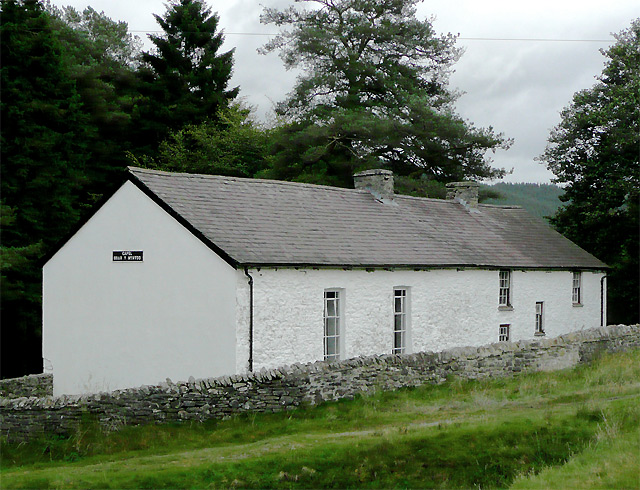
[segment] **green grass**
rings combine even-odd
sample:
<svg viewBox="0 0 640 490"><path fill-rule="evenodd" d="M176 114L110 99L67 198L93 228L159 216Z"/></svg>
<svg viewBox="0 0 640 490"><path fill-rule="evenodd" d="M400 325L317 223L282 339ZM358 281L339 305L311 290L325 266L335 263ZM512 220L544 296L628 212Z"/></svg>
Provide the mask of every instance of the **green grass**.
<svg viewBox="0 0 640 490"><path fill-rule="evenodd" d="M593 364L566 371L525 375L516 378L469 382L452 380L443 385L389 392L278 414L249 414L224 421L196 424L132 427L105 435L90 419L70 438L49 438L26 444L2 444L1 488L349 488L507 488L640 488L638 480L640 415L640 351L603 357Z"/></svg>
<svg viewBox="0 0 640 490"><path fill-rule="evenodd" d="M592 442L584 451L577 455L564 465L557 467L549 467L534 475L525 475L518 477L511 488L520 489L579 488L584 490L617 489L635 489L640 488L640 430L634 430Z"/></svg>

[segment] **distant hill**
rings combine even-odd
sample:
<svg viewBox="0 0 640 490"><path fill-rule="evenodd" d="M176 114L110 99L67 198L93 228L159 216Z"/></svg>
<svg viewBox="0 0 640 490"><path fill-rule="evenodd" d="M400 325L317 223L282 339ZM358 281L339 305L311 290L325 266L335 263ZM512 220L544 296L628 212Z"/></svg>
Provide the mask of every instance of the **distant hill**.
<svg viewBox="0 0 640 490"><path fill-rule="evenodd" d="M550 184L520 183L499 183L492 185L481 185L481 194L490 191L496 192L502 197L498 198L491 198L482 200L482 203L488 204L509 205L518 205L522 207L532 214L541 218L545 218L554 215L556 211L563 203L559 200L559 196L563 193L563 189L556 185Z"/></svg>

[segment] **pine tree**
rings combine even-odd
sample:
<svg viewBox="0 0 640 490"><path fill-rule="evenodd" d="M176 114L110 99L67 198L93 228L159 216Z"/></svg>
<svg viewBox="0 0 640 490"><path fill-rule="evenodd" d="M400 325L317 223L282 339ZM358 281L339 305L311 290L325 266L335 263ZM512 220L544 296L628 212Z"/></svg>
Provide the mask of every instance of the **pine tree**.
<svg viewBox="0 0 640 490"><path fill-rule="evenodd" d="M453 106L457 95L447 86L451 67L461 54L452 35L437 36L430 21L416 19L416 0L300 0L311 5L308 9L292 7L282 11L266 8L261 21L289 28L264 46L264 53L279 50L286 68L302 68L302 73L289 97L277 106L277 112L289 122L281 131L274 148L274 175L281 178L350 185L353 170L383 165L401 175L414 174L441 181L500 176L505 171L492 168L485 156L486 150L509 146L509 142L492 130L475 128L455 113Z"/></svg>

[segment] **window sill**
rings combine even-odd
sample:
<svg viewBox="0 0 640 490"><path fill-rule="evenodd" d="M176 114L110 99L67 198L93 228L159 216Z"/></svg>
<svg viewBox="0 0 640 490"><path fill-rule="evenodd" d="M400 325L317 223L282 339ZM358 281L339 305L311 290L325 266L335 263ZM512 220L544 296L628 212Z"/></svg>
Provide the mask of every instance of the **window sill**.
<svg viewBox="0 0 640 490"><path fill-rule="evenodd" d="M513 306L509 305L501 305L503 306L499 306L498 309L500 311L513 311Z"/></svg>
<svg viewBox="0 0 640 490"><path fill-rule="evenodd" d="M581 303L572 303L572 306L575 307L583 307L583 304Z"/></svg>
<svg viewBox="0 0 640 490"><path fill-rule="evenodd" d="M541 337L546 336L546 333L544 332L535 332L534 335L536 337Z"/></svg>

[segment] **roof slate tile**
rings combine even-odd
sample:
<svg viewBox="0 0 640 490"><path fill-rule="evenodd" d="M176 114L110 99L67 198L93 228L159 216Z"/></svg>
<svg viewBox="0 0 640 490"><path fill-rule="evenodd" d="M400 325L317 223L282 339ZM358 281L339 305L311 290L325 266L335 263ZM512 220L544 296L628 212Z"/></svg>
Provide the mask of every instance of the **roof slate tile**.
<svg viewBox="0 0 640 490"><path fill-rule="evenodd" d="M296 265L372 267L399 266L424 267L462 267L604 269L606 265L553 230L545 223L515 206L479 205L477 212L471 212L460 203L453 201L395 195L392 204L379 202L368 191L278 181L166 172L129 167L132 179L145 188L236 262L243 265Z"/></svg>

